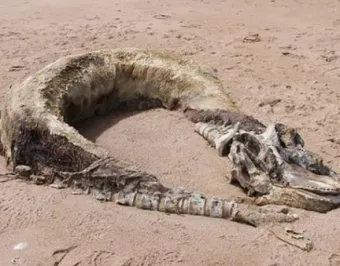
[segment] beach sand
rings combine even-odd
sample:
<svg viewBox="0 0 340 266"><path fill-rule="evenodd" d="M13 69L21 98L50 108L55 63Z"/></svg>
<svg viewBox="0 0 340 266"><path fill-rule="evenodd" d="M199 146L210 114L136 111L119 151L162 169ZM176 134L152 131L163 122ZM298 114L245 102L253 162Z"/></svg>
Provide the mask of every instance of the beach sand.
<svg viewBox="0 0 340 266"><path fill-rule="evenodd" d="M322 155L327 164L340 172L340 2L335 0L316 1L278 0L264 1L232 0L228 1L188 0L162 1L130 0L118 1L110 0L93 1L89 0L57 1L33 0L0 0L0 97L13 84L21 82L29 75L62 56L95 50L131 46L175 51L215 68L227 90L243 112L254 116L265 123L281 122L297 128L305 139L307 148ZM57 190L44 186L36 186L18 180L0 183L0 265L236 265L340 265L340 209L325 214L296 210L301 219L290 225L267 225L256 228L224 220L192 216L169 215L99 202L88 196L72 195L69 190ZM157 109L140 113L112 114L85 122L79 128L86 137L102 145L113 155L159 177L167 186L179 186L217 196L244 196L238 187L228 184L225 179L232 167L226 158L221 158L194 130L193 125L177 113ZM278 240L270 230L287 226L302 230L314 242L314 249L309 253ZM6 172L5 163L1 160L1 174ZM23 250L12 249L19 243L23 243Z"/></svg>

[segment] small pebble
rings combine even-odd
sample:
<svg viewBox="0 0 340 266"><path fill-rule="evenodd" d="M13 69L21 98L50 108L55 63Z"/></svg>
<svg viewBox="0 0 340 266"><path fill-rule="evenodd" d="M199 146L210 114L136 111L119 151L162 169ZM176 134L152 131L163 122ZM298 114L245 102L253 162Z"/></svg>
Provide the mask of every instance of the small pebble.
<svg viewBox="0 0 340 266"><path fill-rule="evenodd" d="M31 167L26 165L17 165L15 168L15 172L19 175L25 177L29 177L31 175L32 171Z"/></svg>
<svg viewBox="0 0 340 266"><path fill-rule="evenodd" d="M28 244L29 243L23 242L21 242L19 243L15 245L14 244L13 250L22 250L26 248L27 248Z"/></svg>

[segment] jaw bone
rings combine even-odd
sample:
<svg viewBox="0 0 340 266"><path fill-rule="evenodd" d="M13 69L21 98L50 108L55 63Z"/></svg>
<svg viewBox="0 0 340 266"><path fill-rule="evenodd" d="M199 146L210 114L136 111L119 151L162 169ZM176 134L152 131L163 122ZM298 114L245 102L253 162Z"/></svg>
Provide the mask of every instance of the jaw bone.
<svg viewBox="0 0 340 266"><path fill-rule="evenodd" d="M233 164L233 168L231 173L230 182L235 181L244 189L247 191L248 195L257 197L256 203L260 205L274 203L323 212L330 210L340 204L340 184L338 175L328 167L324 165L321 157L303 148L304 142L300 135L294 130L281 124L269 125L265 131L261 134L256 134L253 132L240 130L238 124L228 126L210 123L196 123L195 131L209 141L217 150L220 156L226 151Z"/></svg>

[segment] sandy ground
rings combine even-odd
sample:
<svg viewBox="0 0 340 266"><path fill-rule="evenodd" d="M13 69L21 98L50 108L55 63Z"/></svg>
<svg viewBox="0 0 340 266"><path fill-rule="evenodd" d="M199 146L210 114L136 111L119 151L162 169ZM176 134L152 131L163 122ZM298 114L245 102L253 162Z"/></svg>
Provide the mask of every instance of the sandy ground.
<svg viewBox="0 0 340 266"><path fill-rule="evenodd" d="M253 115L265 122L280 121L298 128L305 138L308 148L320 154L335 170L340 171L340 2L335 0L311 1L289 0L284 1L270 0L257 1L241 0L218 1L196 0L148 1L144 0L102 1L80 0L67 1L25 0L0 0L0 96L14 83L22 81L26 76L61 56L98 49L134 46L173 50L210 65L217 70L227 89L243 111ZM281 242L271 234L270 226L255 228L223 220L163 214L98 202L89 197L72 195L68 192L30 185L17 181L0 183L0 265L250 265L340 265L340 209L324 214L300 211L300 220L293 225L297 228L306 230L306 235L313 240L315 248L308 253ZM225 158L218 158L215 152L197 135L193 133L193 126L178 114L159 110L140 113L133 113L116 116L111 115L81 124L80 129L89 138L104 146L114 155L156 175L168 186L183 186L191 190L199 190L209 195L230 196L243 194L238 188L227 184L224 178L231 168ZM19 243L28 244L23 250L13 250L13 246ZM248 34L259 34L259 40ZM3 161L0 170L5 173Z"/></svg>

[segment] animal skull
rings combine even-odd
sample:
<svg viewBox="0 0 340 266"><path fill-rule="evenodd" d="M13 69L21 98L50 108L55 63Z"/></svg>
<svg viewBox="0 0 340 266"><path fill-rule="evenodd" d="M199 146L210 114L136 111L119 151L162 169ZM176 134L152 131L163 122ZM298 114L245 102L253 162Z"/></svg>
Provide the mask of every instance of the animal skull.
<svg viewBox="0 0 340 266"><path fill-rule="evenodd" d="M229 181L238 183L241 187L247 191L248 195L256 197L255 202L260 205L269 204L283 204L294 207L323 212L330 210L340 204L340 181L338 175L328 167L324 165L321 157L316 154L304 149L304 142L300 135L294 130L282 124L274 124L270 125L261 133L257 133L240 129L239 122L231 125L212 123L200 123L195 124L195 131L206 139L210 144L216 148L220 156L227 154L233 165Z"/></svg>

